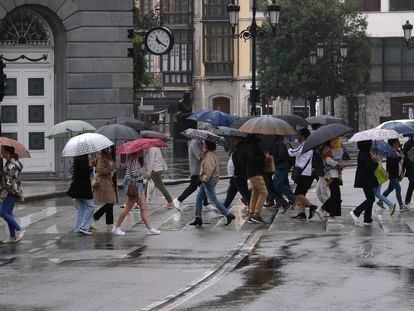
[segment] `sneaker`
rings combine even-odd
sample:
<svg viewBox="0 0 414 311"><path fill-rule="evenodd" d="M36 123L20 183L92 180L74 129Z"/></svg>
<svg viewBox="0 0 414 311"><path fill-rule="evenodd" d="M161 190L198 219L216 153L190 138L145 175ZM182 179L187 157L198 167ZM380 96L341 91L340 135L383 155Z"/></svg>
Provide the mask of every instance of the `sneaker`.
<svg viewBox="0 0 414 311"><path fill-rule="evenodd" d="M300 213L295 216L293 216L290 218L302 220L306 220L307 218L305 213Z"/></svg>
<svg viewBox="0 0 414 311"><path fill-rule="evenodd" d="M404 205L400 205L400 211L403 210L408 210L408 207L407 206L403 204Z"/></svg>
<svg viewBox="0 0 414 311"><path fill-rule="evenodd" d="M261 216L262 215L254 215L250 217L252 222L254 222L260 224L265 224L265 222Z"/></svg>
<svg viewBox="0 0 414 311"><path fill-rule="evenodd" d="M396 208L396 204L393 204L392 208L390 210L390 216L394 216L393 215L395 212Z"/></svg>
<svg viewBox="0 0 414 311"><path fill-rule="evenodd" d="M359 218L355 215L353 211L351 209L350 214L356 224L360 224Z"/></svg>
<svg viewBox="0 0 414 311"><path fill-rule="evenodd" d="M315 214L323 221L326 222L325 218L325 214L323 210L319 208L315 210Z"/></svg>
<svg viewBox="0 0 414 311"><path fill-rule="evenodd" d="M202 207L203 212L210 212L214 211L215 208L213 208L209 205L203 205L203 209Z"/></svg>
<svg viewBox="0 0 414 311"><path fill-rule="evenodd" d="M318 210L317 206L313 205L311 205L309 209L309 215L308 219L310 219L315 215L317 208Z"/></svg>
<svg viewBox="0 0 414 311"><path fill-rule="evenodd" d="M91 229L86 229L80 228L79 230L82 234L89 235L93 235L93 233Z"/></svg>
<svg viewBox="0 0 414 311"><path fill-rule="evenodd" d="M16 238L12 238L10 237L7 239L2 241L2 244L12 244L16 243Z"/></svg>
<svg viewBox="0 0 414 311"><path fill-rule="evenodd" d="M161 231L157 229L153 228L149 228L151 229L146 229L146 234L149 235L160 235L161 233Z"/></svg>
<svg viewBox="0 0 414 311"><path fill-rule="evenodd" d="M25 229L20 230L22 231L17 231L16 236L16 243L20 241L24 236L26 231Z"/></svg>
<svg viewBox="0 0 414 311"><path fill-rule="evenodd" d="M371 225L375 224L374 221L370 220L372 221L364 221L363 224L367 226L371 226Z"/></svg>
<svg viewBox="0 0 414 311"><path fill-rule="evenodd" d="M92 225L91 223L90 229L93 231L97 231L96 220L93 220Z"/></svg>
<svg viewBox="0 0 414 311"><path fill-rule="evenodd" d="M290 204L286 204L286 205L282 207L281 212L283 214L285 214L287 210L293 206L293 205L289 203Z"/></svg>
<svg viewBox="0 0 414 311"><path fill-rule="evenodd" d="M114 225L112 224L108 225L107 226L107 232L112 232L112 231L114 227Z"/></svg>
<svg viewBox="0 0 414 311"><path fill-rule="evenodd" d="M336 223L336 219L334 218L330 218L332 217L328 218L326 222L329 223Z"/></svg>
<svg viewBox="0 0 414 311"><path fill-rule="evenodd" d="M376 204L382 208L385 209L384 203L381 201L377 201Z"/></svg>
<svg viewBox="0 0 414 311"><path fill-rule="evenodd" d="M123 236L126 234L124 231L122 231L120 227L114 227L112 230L112 232L114 235Z"/></svg>
<svg viewBox="0 0 414 311"><path fill-rule="evenodd" d="M177 199L173 199L173 202L174 206L177 210L181 212L182 210L180 207L181 202Z"/></svg>

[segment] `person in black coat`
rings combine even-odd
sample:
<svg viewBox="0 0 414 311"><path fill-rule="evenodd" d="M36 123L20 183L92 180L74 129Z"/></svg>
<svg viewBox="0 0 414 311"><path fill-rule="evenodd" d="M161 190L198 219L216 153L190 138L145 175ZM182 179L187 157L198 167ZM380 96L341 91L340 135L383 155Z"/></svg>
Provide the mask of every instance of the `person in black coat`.
<svg viewBox="0 0 414 311"><path fill-rule="evenodd" d="M366 200L360 204L357 208L349 212L356 223L359 223L359 217L364 211L364 224L369 225L373 224L372 215L372 208L375 201L375 189L378 185L377 179L375 175L375 171L377 168L379 159L374 155L370 152L372 144L371 140L367 141L361 141L357 143L359 151L357 161L357 168L355 177L354 188L362 188L365 194Z"/></svg>
<svg viewBox="0 0 414 311"><path fill-rule="evenodd" d="M408 155L412 153L413 151L409 152L414 146L414 136L410 136L410 139L405 143L403 147L404 161L404 167L406 174L407 179L408 177L409 183L405 198L405 205L409 205L411 202L412 196L414 189L414 161L412 161L412 157Z"/></svg>
<svg viewBox="0 0 414 311"><path fill-rule="evenodd" d="M95 209L91 184L91 176L93 164L93 160L90 155L82 155L74 158L72 172L72 181L69 189L67 193L68 195L77 201L77 216L74 231L75 234L80 234L91 235L92 233L91 229L92 217Z"/></svg>

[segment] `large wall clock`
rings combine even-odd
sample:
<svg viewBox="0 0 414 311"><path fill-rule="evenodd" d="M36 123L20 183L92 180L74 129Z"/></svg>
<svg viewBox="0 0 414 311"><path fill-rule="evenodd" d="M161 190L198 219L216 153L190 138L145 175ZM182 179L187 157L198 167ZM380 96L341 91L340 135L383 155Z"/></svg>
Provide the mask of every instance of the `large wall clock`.
<svg viewBox="0 0 414 311"><path fill-rule="evenodd" d="M174 38L171 30L165 27L157 27L148 31L145 38L145 45L148 51L153 54L157 55L161 55L166 54L171 50L174 44Z"/></svg>

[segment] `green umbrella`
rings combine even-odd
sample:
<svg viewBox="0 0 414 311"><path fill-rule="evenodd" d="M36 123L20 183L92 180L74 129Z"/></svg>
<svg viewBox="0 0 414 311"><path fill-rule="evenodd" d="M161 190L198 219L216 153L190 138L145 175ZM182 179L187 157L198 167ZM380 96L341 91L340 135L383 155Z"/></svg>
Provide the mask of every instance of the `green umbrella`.
<svg viewBox="0 0 414 311"><path fill-rule="evenodd" d="M90 132L93 132L97 129L90 124L84 121L78 120L67 120L54 125L48 132L45 136L50 139L59 138L70 138L79 134Z"/></svg>

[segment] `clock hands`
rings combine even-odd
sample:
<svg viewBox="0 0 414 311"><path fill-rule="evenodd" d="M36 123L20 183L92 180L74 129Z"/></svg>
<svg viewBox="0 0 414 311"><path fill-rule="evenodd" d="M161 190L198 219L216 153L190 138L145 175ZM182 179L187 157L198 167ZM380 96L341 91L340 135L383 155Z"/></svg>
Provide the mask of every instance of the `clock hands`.
<svg viewBox="0 0 414 311"><path fill-rule="evenodd" d="M158 36L155 36L156 42L161 45L165 47L167 47L164 43L159 40Z"/></svg>

